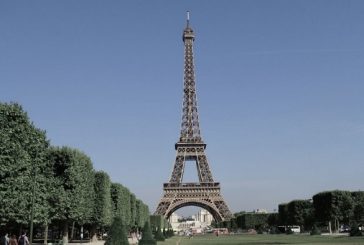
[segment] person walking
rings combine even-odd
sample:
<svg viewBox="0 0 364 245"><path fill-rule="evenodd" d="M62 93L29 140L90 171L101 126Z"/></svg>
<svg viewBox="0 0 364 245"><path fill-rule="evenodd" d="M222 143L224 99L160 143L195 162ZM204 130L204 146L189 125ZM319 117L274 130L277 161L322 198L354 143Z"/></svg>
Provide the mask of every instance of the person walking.
<svg viewBox="0 0 364 245"><path fill-rule="evenodd" d="M18 245L29 245L29 242L28 237L27 237L25 232L22 232L22 234L19 238L18 241Z"/></svg>
<svg viewBox="0 0 364 245"><path fill-rule="evenodd" d="M10 239L9 241L9 245L18 245L18 244L17 240L16 235L13 234Z"/></svg>
<svg viewBox="0 0 364 245"><path fill-rule="evenodd" d="M8 233L5 233L2 237L1 235L0 244L1 245L8 245L9 243Z"/></svg>

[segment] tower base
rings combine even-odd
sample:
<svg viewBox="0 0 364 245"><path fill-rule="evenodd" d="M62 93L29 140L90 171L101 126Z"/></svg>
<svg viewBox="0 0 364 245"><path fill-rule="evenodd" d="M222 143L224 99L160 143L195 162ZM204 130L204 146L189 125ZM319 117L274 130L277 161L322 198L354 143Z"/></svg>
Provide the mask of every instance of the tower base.
<svg viewBox="0 0 364 245"><path fill-rule="evenodd" d="M155 213L155 215L162 215L168 219L172 213L181 208L187 206L197 206L206 209L214 218L217 222L229 220L233 217L223 198L220 193L220 184L217 182L209 182L205 183L185 183L181 184L167 183L164 184L164 194L160 201Z"/></svg>

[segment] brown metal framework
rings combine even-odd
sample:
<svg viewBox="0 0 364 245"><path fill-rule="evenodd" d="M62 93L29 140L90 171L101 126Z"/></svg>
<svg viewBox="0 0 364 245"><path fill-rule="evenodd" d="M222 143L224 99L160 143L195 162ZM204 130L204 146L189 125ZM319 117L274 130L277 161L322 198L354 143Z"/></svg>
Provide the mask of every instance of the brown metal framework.
<svg viewBox="0 0 364 245"><path fill-rule="evenodd" d="M231 219L232 215L220 192L220 184L214 181L210 170L205 152L206 145L201 138L199 125L197 105L194 67L193 56L193 44L195 36L193 31L189 24L189 15L187 12L187 25L183 32L183 40L185 48L184 55L185 59L184 64L184 82L183 111L181 129L179 142L175 144L176 154L176 158L171 177L168 183L165 183L163 188L164 192L163 196L160 201L155 214L160 215L164 215L167 219L176 210L185 206L198 206L204 208L210 212L216 221L222 221ZM183 183L183 177L185 162L191 160L196 162L199 181L198 183Z"/></svg>

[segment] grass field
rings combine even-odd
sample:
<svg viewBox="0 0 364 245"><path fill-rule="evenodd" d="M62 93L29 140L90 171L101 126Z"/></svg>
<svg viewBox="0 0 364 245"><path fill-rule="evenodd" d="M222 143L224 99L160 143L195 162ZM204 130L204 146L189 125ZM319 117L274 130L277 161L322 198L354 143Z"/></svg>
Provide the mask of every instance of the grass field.
<svg viewBox="0 0 364 245"><path fill-rule="evenodd" d="M294 244L307 245L311 244L318 245L341 244L348 245L355 245L364 244L364 237L357 237L335 236L321 236L299 235L231 235L221 236L217 237L213 235L203 235L199 236L196 236L190 239L187 237L176 236L167 240L163 242L158 242L158 245L203 245L207 244L212 245L225 245L223 244L232 245L261 245L265 244L269 245L271 244L275 245L284 244Z"/></svg>

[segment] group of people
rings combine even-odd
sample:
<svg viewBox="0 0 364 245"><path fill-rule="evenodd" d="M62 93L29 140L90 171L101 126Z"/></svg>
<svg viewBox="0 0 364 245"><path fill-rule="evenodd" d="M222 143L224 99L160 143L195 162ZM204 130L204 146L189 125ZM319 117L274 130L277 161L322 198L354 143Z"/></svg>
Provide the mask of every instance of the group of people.
<svg viewBox="0 0 364 245"><path fill-rule="evenodd" d="M7 233L1 237L0 244L1 245L29 245L29 241L28 237L27 237L25 232L22 232L22 234L18 239L14 234L9 238Z"/></svg>

